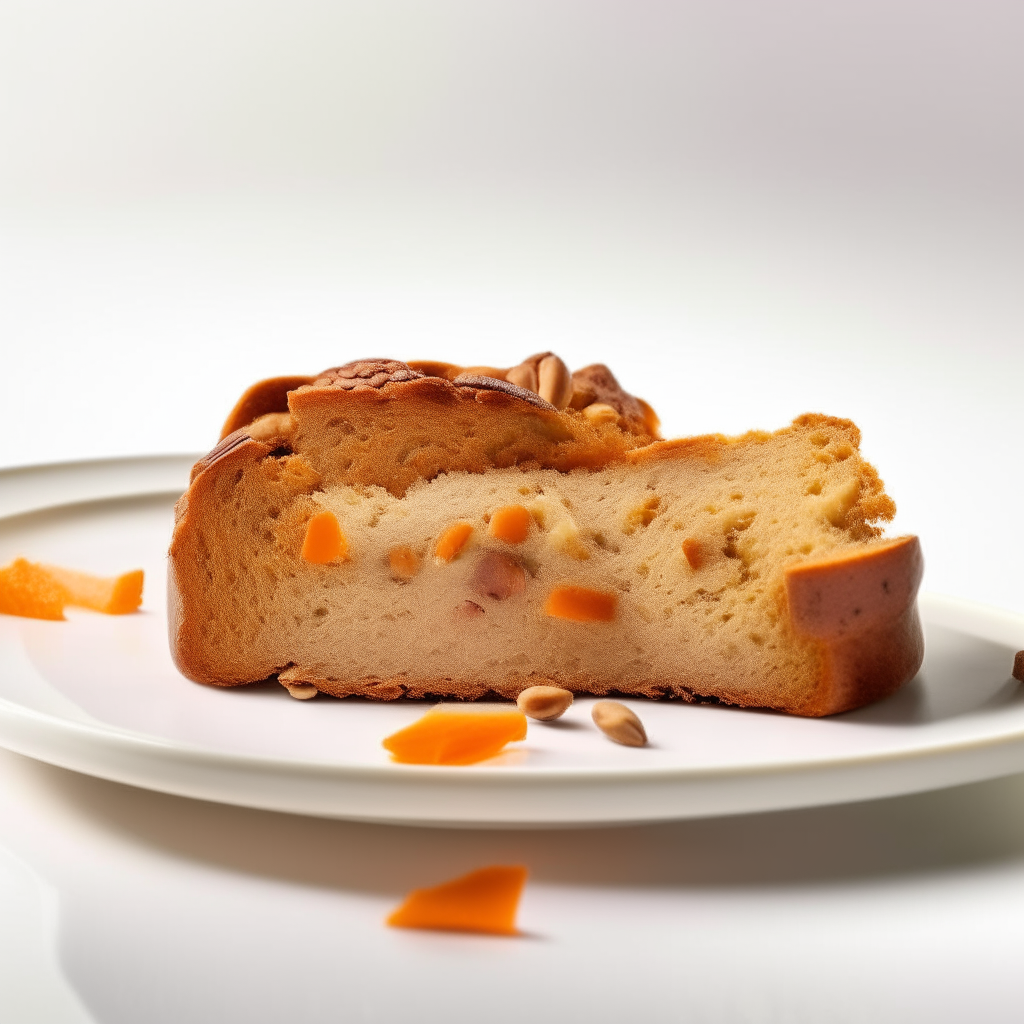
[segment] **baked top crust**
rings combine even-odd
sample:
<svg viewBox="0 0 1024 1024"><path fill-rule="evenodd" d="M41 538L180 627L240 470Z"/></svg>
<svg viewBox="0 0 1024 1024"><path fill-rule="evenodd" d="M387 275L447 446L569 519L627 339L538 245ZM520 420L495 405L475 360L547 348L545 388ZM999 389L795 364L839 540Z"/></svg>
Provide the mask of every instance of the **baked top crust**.
<svg viewBox="0 0 1024 1024"><path fill-rule="evenodd" d="M479 472L516 465L558 469L599 468L634 448L645 446L658 438L658 420L649 405L624 391L606 366L593 365L571 374L557 355L541 353L508 370L425 362L409 364L391 359L362 359L327 370L313 378L275 378L255 384L242 396L223 427L222 441L240 428L259 440L273 440L305 455L316 464L325 484L344 483L362 486L381 486L400 497L415 481L454 471Z"/></svg>
<svg viewBox="0 0 1024 1024"><path fill-rule="evenodd" d="M504 369L489 367L466 367L434 361L415 361L408 363L382 358L359 359L324 371L316 377L302 376L277 377L258 382L247 389L230 413L221 432L221 438L269 413L283 413L289 410L288 392L299 389L356 391L379 390L388 384L403 383L423 377L432 377L451 382L458 387L501 392L542 409L570 408L578 412L595 404L608 406L617 412L620 427L653 439L658 439L658 419L648 404L624 391L609 369L602 364L593 364L571 373L567 400L557 406L541 396L539 367L547 360L554 373L569 374L559 357L547 352L534 355L515 367Z"/></svg>

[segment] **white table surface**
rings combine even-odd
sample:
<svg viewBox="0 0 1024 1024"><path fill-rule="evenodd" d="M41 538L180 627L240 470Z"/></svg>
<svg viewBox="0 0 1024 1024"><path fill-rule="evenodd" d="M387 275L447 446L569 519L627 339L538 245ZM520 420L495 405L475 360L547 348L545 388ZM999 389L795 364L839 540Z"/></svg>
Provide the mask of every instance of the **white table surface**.
<svg viewBox="0 0 1024 1024"><path fill-rule="evenodd" d="M809 409L853 417L900 510L894 529L923 537L929 589L1022 611L1024 170L1019 9L1003 3L728 4L318 2L53 3L1 9L0 346L7 465L208 448L240 390L261 376L310 372L367 354L507 365L550 347L575 366L603 360L660 411L668 434L774 428ZM1024 777L860 805L643 828L549 832L429 831L330 822L209 805L96 781L0 752L0 1019L14 1021L603 1021L798 1022L1017 1021L1024 917ZM392 931L380 920L405 890L501 860L527 862L533 874L521 909L526 938L502 941Z"/></svg>
<svg viewBox="0 0 1024 1024"><path fill-rule="evenodd" d="M1024 939L1024 780L1020 777L905 798L840 807L626 829L506 832L417 830L291 817L151 794L0 753L0 951L0 984L5 1020L136 1022L422 1021L455 1023L571 1020L889 1022L1019 1021L1020 945ZM527 863L532 873L520 910L521 939L479 938L388 930L381 921L407 890L486 864Z"/></svg>

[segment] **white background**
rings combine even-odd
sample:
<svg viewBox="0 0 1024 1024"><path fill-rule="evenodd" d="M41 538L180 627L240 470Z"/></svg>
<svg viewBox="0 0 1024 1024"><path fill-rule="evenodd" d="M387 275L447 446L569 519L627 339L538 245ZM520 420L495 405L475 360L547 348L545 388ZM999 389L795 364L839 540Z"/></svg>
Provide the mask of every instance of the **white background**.
<svg viewBox="0 0 1024 1024"><path fill-rule="evenodd" d="M900 510L895 529L922 535L929 588L1023 611L1021 538L1024 350L1024 9L1015 1L815 3L811 0L423 2L0 0L0 333L5 465L210 447L236 395L260 376L313 372L366 354L508 365L549 347L575 366L602 360L661 413L666 434L775 428L808 409L853 417ZM999 981L1023 906L1020 838L1003 838L996 821L1019 815L1019 788L1008 783L866 808L738 820L731 831L630 832L634 861L605 871L601 840L555 842L623 903L624 929L667 920L623 895L643 885L710 931L709 946L687 931L677 954L702 968L684 979L692 1020L828 1020L951 1019L984 1004L986 1020L1015 1019ZM153 974L134 1002L89 990L90 1007L129 1020L165 982L154 957L196 979L165 947L127 942L142 924L117 914L174 864L206 864L202 885L181 868L169 890L187 905L207 901L209 878L232 865L224 898L289 913L287 964L303 964L301 905L260 889L244 857L175 845L125 826L126 814L89 819L106 838L90 852L96 872L137 847L161 852L103 896L117 911L83 967L82 920L94 920L101 904L75 903L64 959L81 992L134 948ZM719 887L693 894L684 871L647 873L646 848L684 853L704 841ZM801 833L842 835L868 869L817 867L799 853ZM939 848L955 846L961 827L1001 836L940 861L950 884L940 893L920 821ZM337 843L378 841L422 852L439 839L332 824ZM597 910L555 873L548 911L578 926ZM826 984L789 985L778 942L791 942L795 961L833 951L843 970L788 966ZM859 976L849 1001L835 1000L866 949L865 977L885 976L885 963L910 956L905 981L874 988ZM58 868L41 838L9 840L55 886L71 869ZM728 860L730 850L776 842L767 875ZM191 803L159 798L189 837L211 828ZM39 768L31 783L77 799L81 785ZM88 807L151 799L92 782L101 793ZM369 994L348 1019L393 1020ZM729 988L728 948L754 987ZM358 891L356 870L312 887ZM772 904L763 887L793 886L795 901ZM500 843L462 837L474 850L500 857ZM752 934L774 951L757 973ZM753 888L755 924L734 910ZM277 829L290 836L299 823L267 815ZM616 994L586 1007L624 1010ZM642 985L643 964L629 961L629 983ZM820 858L847 864L826 842Z"/></svg>
<svg viewBox="0 0 1024 1024"><path fill-rule="evenodd" d="M126 453L207 450L239 392L261 376L313 372L366 354L508 365L550 347L574 366L602 360L660 411L667 435L780 427L809 409L854 418L900 510L895 529L923 536L930 588L1024 610L1022 553L1014 528L1024 496L1020 402L1024 349L1024 61L1024 11L1013 0L726 3L524 2L186 2L6 0L0 6L0 319L8 465Z"/></svg>

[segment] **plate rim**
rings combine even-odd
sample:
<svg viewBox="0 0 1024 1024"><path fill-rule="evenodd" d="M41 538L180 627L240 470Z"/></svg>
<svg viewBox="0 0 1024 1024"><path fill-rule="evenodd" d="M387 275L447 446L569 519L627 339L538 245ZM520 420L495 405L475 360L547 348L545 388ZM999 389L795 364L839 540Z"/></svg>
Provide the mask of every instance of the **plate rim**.
<svg viewBox="0 0 1024 1024"><path fill-rule="evenodd" d="M635 785L708 784L801 777L891 765L926 764L929 760L995 751L1024 752L1024 725L1008 730L993 726L967 737L935 739L893 750L758 763L706 766L579 766L541 767L518 771L505 765L446 766L390 764L366 765L231 752L99 722L75 721L0 697L0 746L52 764L115 781L188 796L287 811L292 809L275 803L211 797L203 788L167 781L163 786L129 777L127 773L82 766L82 758L55 756L54 746L101 755L132 759L157 759L180 768L216 770L223 774L274 775L294 781L402 786L439 785L451 792L549 786L554 782L575 790L597 788L604 784ZM29 514L80 505L180 492L182 482L177 476L196 456L183 454L131 456L14 467L0 470L0 482L14 481L30 491L39 480L77 474L84 485L68 500L24 507L25 495L18 501L0 503L0 523ZM918 596L922 612L933 624L1009 646L1024 645L1024 613L952 596L926 592ZM489 823L475 816L451 822L428 817L411 819L324 811L325 816L422 824L456 824L463 827ZM705 811L694 815L676 813L628 818L615 816L564 821L568 825L660 820L713 814ZM109 485L141 465L157 472L144 486L134 489ZM768 810L809 804L771 803L750 808ZM519 818L498 817L498 826L522 824ZM990 778L1024 768L1024 755L1018 767L983 775ZM528 824L553 824L546 816ZM319 813L303 806L294 813ZM102 479L89 480L91 470ZM893 793L912 791L900 786Z"/></svg>
<svg viewBox="0 0 1024 1024"><path fill-rule="evenodd" d="M355 765L316 759L302 760L271 755L263 756L227 751L129 729L97 720L93 723L64 718L0 697L0 717L20 718L38 723L55 723L59 729L76 736L109 739L136 749L154 749L191 759L199 758L252 769L270 767L295 773L356 774L376 778L433 775L437 778L488 779L512 775L509 766L480 764L459 766L389 763L377 765ZM514 774L517 780L528 778L547 782L576 777L598 780L645 779L664 781L680 778L703 778L792 773L822 767L850 767L864 764L915 759L942 752L965 751L1024 740L1024 723L1016 730L986 733L955 740L943 740L891 751L869 751L862 754L779 761L705 767L629 766L610 768L590 766L538 767ZM1014 616L1024 635L1024 615L946 595L924 592L918 598L928 611L937 608L948 614L959 612L972 618L984 616L989 610ZM974 631L961 629L957 631L989 640Z"/></svg>

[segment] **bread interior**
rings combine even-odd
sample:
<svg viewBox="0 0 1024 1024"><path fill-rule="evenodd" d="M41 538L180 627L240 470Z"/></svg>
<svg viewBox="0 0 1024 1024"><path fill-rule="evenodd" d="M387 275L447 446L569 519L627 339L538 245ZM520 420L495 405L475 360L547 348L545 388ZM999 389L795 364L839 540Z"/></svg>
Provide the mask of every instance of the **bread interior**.
<svg viewBox="0 0 1024 1024"><path fill-rule="evenodd" d="M807 415L780 432L657 443L595 471L511 468L443 473L411 484L400 498L382 487L336 483L321 487L316 469L299 454L267 456L222 482L222 512L203 523L196 555L209 600L197 619L204 649L211 651L210 681L243 682L281 672L340 696L512 696L525 686L546 680L582 692L704 697L750 704L798 705L816 679L816 648L791 636L782 572L789 563L872 542L894 510L874 469L859 456L857 428L845 421ZM569 584L616 596L612 621L570 622L544 610L552 590ZM299 557L307 522L323 509L335 514L348 544L348 560L313 565ZM491 536L490 521L496 509L524 505L531 523L525 542L511 544ZM473 525L468 542L451 562L434 557L439 536L460 520ZM495 565L521 574L522 588L494 586ZM389 554L398 548L413 553L396 574Z"/></svg>

